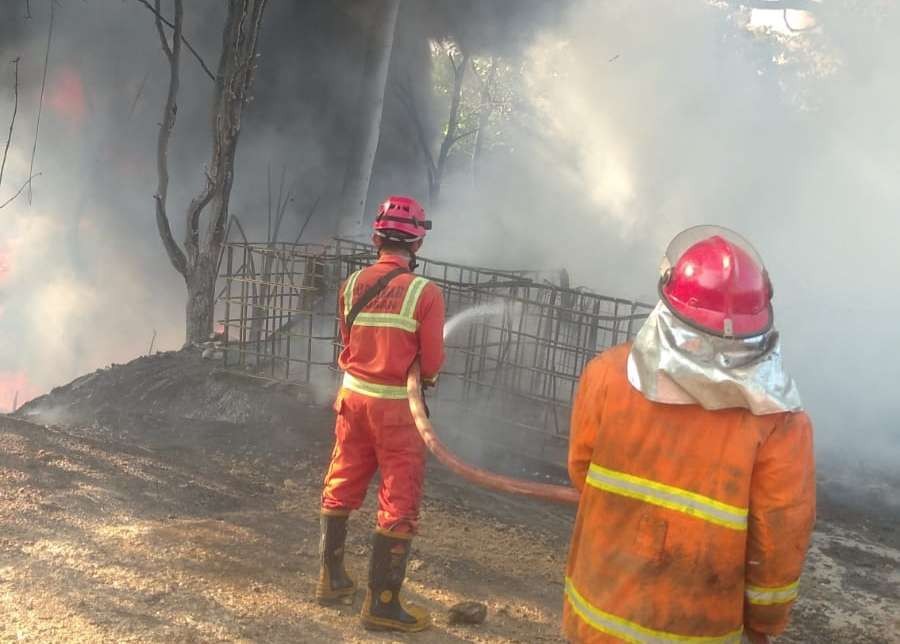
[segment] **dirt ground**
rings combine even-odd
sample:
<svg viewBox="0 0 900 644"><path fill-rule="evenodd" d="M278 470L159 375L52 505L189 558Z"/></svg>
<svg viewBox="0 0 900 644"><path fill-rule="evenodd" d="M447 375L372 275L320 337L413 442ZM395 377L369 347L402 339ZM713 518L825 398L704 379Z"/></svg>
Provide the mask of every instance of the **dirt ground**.
<svg viewBox="0 0 900 644"><path fill-rule="evenodd" d="M559 642L563 570L572 518L571 510L489 493L460 482L431 462L419 537L414 543L407 593L433 610L436 627L419 635L372 636L355 621L361 597L352 608L324 609L311 601L317 567L318 495L331 444L331 414L328 408L298 400L294 392L233 380L192 355L166 354L88 375L20 411L26 420L0 416L0 641L61 642ZM820 493L822 511L791 630L779 642L900 643L900 517L895 507L845 501L838 486ZM352 574L364 582L375 495L352 521L347 557ZM480 626L449 626L446 609L463 599L484 602L490 613Z"/></svg>

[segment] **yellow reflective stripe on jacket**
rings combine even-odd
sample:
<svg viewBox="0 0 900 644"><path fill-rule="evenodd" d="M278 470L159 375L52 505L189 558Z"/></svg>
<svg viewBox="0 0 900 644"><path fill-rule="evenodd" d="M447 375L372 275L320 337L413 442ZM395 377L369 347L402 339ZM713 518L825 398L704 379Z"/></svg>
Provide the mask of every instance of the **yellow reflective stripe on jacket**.
<svg viewBox="0 0 900 644"><path fill-rule="evenodd" d="M417 331L418 327L418 321L409 319L397 314L375 313L359 313L356 318L354 324L360 326L381 327L396 328L413 333Z"/></svg>
<svg viewBox="0 0 900 644"><path fill-rule="evenodd" d="M414 333L418 330L419 323L414 316L418 302L423 291L428 282L427 278L415 277L409 284L399 313L373 313L359 312L353 325L388 328L395 328L409 332ZM358 278L362 270L352 274L347 281L344 292L344 312L345 320L353 307L353 292Z"/></svg>
<svg viewBox="0 0 900 644"><path fill-rule="evenodd" d="M730 505L690 491L602 467L592 463L585 481L592 486L599 489L684 513L697 518L731 529L746 531L748 509Z"/></svg>
<svg viewBox="0 0 900 644"><path fill-rule="evenodd" d="M566 577L566 596L570 606L579 617L590 626L597 630L629 642L640 644L666 644L687 642L692 643L707 643L740 644L742 633L741 628L727 634L719 636L689 636L654 630L633 622L603 611L590 604L576 589L571 579Z"/></svg>
<svg viewBox="0 0 900 644"><path fill-rule="evenodd" d="M362 271L361 269L351 274L347 280L344 291L344 312L345 320L352 308L354 288L358 278Z"/></svg>
<svg viewBox="0 0 900 644"><path fill-rule="evenodd" d="M345 372L343 379L342 386L346 389L366 396L385 399L407 399L407 390L405 386L384 385L365 381L350 374Z"/></svg>
<svg viewBox="0 0 900 644"><path fill-rule="evenodd" d="M779 587L764 587L749 585L745 586L745 594L747 599L750 604L759 605L771 605L787 603L796 599L798 595L799 580L790 584Z"/></svg>
<svg viewBox="0 0 900 644"><path fill-rule="evenodd" d="M414 319L415 310L422 292L428 281L427 279L417 276L410 283L401 308L400 315L410 319Z"/></svg>

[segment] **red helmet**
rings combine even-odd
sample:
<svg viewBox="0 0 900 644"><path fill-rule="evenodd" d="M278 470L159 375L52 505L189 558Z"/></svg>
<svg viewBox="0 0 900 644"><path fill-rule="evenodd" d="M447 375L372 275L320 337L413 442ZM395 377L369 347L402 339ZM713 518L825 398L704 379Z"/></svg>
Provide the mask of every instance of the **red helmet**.
<svg viewBox="0 0 900 644"><path fill-rule="evenodd" d="M374 222L374 228L375 234L381 237L401 241L414 241L424 238L426 231L431 229L431 221L426 220L424 210L418 202L409 196L390 196L379 206L379 210Z"/></svg>
<svg viewBox="0 0 900 644"><path fill-rule="evenodd" d="M759 335L769 330L774 322L771 302L773 290L761 258L749 242L733 231L715 226L698 226L684 231L674 238L666 251L660 283L660 295L670 310L683 321L705 332L719 336L741 338Z"/></svg>

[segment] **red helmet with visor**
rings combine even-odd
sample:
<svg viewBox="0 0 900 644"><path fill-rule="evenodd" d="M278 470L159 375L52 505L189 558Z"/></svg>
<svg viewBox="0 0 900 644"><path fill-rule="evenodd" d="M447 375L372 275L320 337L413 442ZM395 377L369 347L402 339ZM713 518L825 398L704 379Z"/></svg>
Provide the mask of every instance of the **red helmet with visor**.
<svg viewBox="0 0 900 644"><path fill-rule="evenodd" d="M717 336L741 338L760 335L772 328L773 316L771 302L773 291L768 275L761 258L749 242L733 231L718 226L698 226L686 230L675 237L669 245L661 268L660 295L670 310L683 321L700 330Z"/></svg>

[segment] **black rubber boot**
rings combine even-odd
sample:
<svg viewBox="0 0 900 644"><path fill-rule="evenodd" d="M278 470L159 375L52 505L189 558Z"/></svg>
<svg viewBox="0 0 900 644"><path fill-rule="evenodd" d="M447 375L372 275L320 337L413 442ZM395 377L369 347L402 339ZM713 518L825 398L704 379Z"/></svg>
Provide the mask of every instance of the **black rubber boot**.
<svg viewBox="0 0 900 644"><path fill-rule="evenodd" d="M348 515L340 515L322 514L320 519L321 531L320 549L321 567L319 579L316 590L316 599L318 603L325 605L338 603L351 604L356 590L356 584L348 575L344 567L344 548L347 532Z"/></svg>
<svg viewBox="0 0 900 644"><path fill-rule="evenodd" d="M369 630L387 630L413 632L425 630L431 625L431 617L427 610L422 607L404 604L400 599L399 594L405 578L411 540L410 535L376 532L373 539L373 548L370 563L368 589L361 613L361 620L364 627Z"/></svg>

